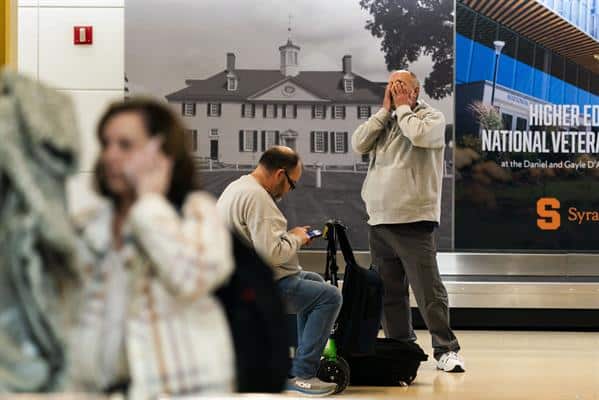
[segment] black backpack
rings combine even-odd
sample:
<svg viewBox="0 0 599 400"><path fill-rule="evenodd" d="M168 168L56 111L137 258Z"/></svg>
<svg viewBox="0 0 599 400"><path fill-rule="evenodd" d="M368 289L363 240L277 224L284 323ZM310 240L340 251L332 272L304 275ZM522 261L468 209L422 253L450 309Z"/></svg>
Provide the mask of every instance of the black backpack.
<svg viewBox="0 0 599 400"><path fill-rule="evenodd" d="M342 292L343 296L343 305L337 320L337 327L333 336L336 340L339 352L348 361L350 372L350 384L358 386L403 386L411 384L416 377L421 362L426 361L428 357L416 342L406 342L385 338L377 338L382 316L383 283L375 267L365 269L357 264L344 226L339 221L329 221L326 226L328 243L327 262L325 277L330 279L333 284L337 286L336 242L338 242L346 263Z"/></svg>
<svg viewBox="0 0 599 400"><path fill-rule="evenodd" d="M382 308L383 285L379 273L372 268L366 269L357 264L346 233L346 228L338 221L329 221L325 228L326 237L328 241L327 258L327 263L325 271L325 280L330 280L333 285L338 286L337 282L336 243L338 242L346 264L342 290L343 304L338 317L335 330L333 335L339 352L346 359L352 355L373 353L377 335L381 324Z"/></svg>
<svg viewBox="0 0 599 400"><path fill-rule="evenodd" d="M216 294L225 308L233 338L236 358L237 391L247 393L277 393L282 391L290 368L289 349L289 341L285 327L286 321L283 304L276 287L271 268L259 257L257 253L234 233L233 238L233 250L236 267L232 277L227 285L219 289Z"/></svg>

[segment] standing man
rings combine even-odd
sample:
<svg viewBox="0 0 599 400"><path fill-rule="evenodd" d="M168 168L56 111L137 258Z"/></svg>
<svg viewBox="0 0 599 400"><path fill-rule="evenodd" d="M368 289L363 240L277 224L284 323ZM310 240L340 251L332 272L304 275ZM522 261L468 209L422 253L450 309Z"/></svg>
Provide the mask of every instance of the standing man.
<svg viewBox="0 0 599 400"><path fill-rule="evenodd" d="M320 381L316 376L322 353L340 309L342 301L339 289L324 282L321 276L315 273L303 271L299 264L298 251L310 241L307 231L308 227L298 227L288 230L287 221L275 203L295 188L302 174L302 164L297 153L288 147L276 146L266 151L262 156L256 169L250 174L242 177L228 185L217 202L217 207L226 222L252 245L261 256L271 264L279 291L289 311L297 315L298 325L298 346L286 388L287 392L313 397L325 396L334 393L337 384Z"/></svg>
<svg viewBox="0 0 599 400"><path fill-rule="evenodd" d="M458 341L450 327L447 293L440 276L436 259L435 231L440 221L443 168L445 119L443 114L418 99L420 86L415 74L401 69L392 73L385 91L383 107L367 121L358 127L352 137L353 150L361 154L370 154L371 159L368 172L362 190L362 197L369 215L371 256L374 264L378 266L385 286L383 321L383 326L386 336L394 339L416 341L416 336L412 327L409 291L411 285L421 314L431 334L437 368L447 372L465 372L464 361L457 353L460 349Z"/></svg>

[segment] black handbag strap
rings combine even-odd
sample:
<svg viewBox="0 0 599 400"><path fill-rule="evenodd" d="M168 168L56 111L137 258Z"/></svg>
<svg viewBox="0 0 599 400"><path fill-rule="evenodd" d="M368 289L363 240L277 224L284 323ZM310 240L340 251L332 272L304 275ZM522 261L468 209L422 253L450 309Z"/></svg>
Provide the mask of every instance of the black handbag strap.
<svg viewBox="0 0 599 400"><path fill-rule="evenodd" d="M336 235L339 242L339 246L343 255L346 265L356 265L356 261L354 256L353 251L346 233L346 227L341 224L342 223L336 222L335 227Z"/></svg>
<svg viewBox="0 0 599 400"><path fill-rule="evenodd" d="M324 278L327 282L329 279L334 286L338 287L338 267L336 259L337 248L336 243L336 236L337 236L334 222L328 222L325 226L325 236L328 243L327 246L327 255Z"/></svg>

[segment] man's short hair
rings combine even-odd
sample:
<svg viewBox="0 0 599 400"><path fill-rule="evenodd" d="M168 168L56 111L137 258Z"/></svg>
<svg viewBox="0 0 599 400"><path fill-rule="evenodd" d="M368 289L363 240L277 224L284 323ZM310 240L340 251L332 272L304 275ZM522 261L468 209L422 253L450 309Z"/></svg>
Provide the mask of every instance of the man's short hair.
<svg viewBox="0 0 599 400"><path fill-rule="evenodd" d="M291 171L297 167L300 161L299 155L294 151L288 148L275 146L264 152L259 161L259 164L269 171L274 172L280 169L283 169L287 171Z"/></svg>

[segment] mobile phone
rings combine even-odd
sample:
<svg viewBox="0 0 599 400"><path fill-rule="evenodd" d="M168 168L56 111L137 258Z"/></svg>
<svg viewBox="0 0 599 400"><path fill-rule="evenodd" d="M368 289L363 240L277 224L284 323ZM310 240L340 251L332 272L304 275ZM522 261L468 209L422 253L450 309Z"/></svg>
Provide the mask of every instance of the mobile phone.
<svg viewBox="0 0 599 400"><path fill-rule="evenodd" d="M315 239L313 238L321 237L323 234L321 230L316 229L312 229L307 231L307 234L310 239Z"/></svg>

